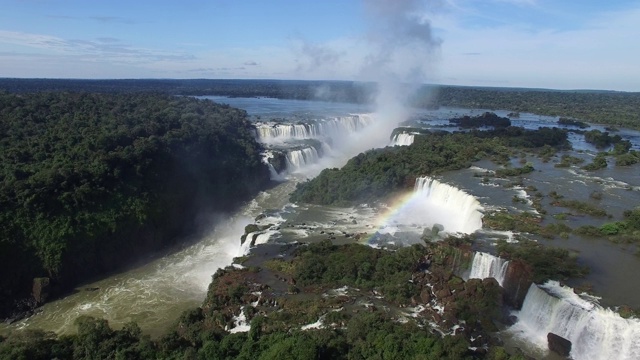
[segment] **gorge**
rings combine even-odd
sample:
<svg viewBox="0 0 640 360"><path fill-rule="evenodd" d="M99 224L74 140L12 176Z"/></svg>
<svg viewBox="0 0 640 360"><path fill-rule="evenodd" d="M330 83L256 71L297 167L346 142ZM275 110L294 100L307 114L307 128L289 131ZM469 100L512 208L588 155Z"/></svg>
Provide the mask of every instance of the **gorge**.
<svg viewBox="0 0 640 360"><path fill-rule="evenodd" d="M264 153L261 158L276 168L272 160L279 151L284 157L284 166L270 176L279 181L230 216L220 218L215 229L204 240L148 265L86 286L94 291L84 291L44 306L42 312L13 326L23 328L41 327L63 333L72 331L74 317L84 314L107 318L112 326L122 326L130 320L136 320L144 331L157 336L176 319L181 311L199 305L207 290L211 273L232 263L233 257L249 254L255 256L269 246L300 242L317 243L332 237L335 243L367 243L389 248L403 244L404 239L419 239L425 234L439 240L449 235L471 234L479 248L475 255L459 256L457 261L466 262L468 279L496 278L498 285L504 284L508 266L512 261L489 254L497 241L537 235L514 230L490 229L483 222L484 217L497 211L534 213L533 202L537 191L543 194L544 206L550 214L540 223L557 223L553 215L563 214L571 228L594 220L552 205L549 194L556 184L550 184L544 175L563 173L567 184L582 184L584 191L575 186L562 193L584 200L596 188L604 195L599 204L618 220L636 199L638 185L624 169L608 168L593 176L576 167L565 170L537 160L534 155L515 154L510 167L519 167L518 157L525 157L536 170L518 184L513 178L496 178L491 172L506 166L485 161L474 162L476 169L462 166L482 152L498 162L500 154L488 152L505 145L495 143L485 146L477 139L475 153L461 152L460 167L434 171L419 170L408 162L399 170L385 167L385 157L406 156L416 149L449 149L448 135L415 135L411 144L395 142L398 146L349 158L369 149L370 143L363 142L358 150L350 144L380 121L360 107L348 104L333 105L332 112L341 107L342 116L327 116L326 122L317 119L326 110L321 103L307 102L307 108L300 112L300 102L290 117L297 123L289 125L255 119L266 115L255 109L273 107L274 103L283 104L279 116L286 111L287 101L258 98L237 100L251 103L247 110L257 129L258 138L273 156ZM518 326L534 328L525 336L537 348L546 346L546 332L553 332L572 341L574 358L594 358L603 354L580 342L579 335L544 326L557 323L575 329L582 327L563 317L541 320L530 319L532 314L542 307L549 313L563 313L563 299L568 298L571 306L579 302L566 293L555 290L565 287L547 284L528 288L523 308L516 313L518 321L511 330L517 334ZM394 173L389 179L373 176L381 185L372 181L363 192L356 188L358 177L349 175L351 182L329 177L330 170L307 184L307 178L320 173L324 167L344 166L343 172L361 169L364 163L380 167L384 173ZM327 181L320 189L333 189L336 194L346 187L344 196L334 203L327 197L326 203L288 202L288 196L297 187L313 186L313 182ZM412 121L439 130L448 117L481 112L456 109L419 112ZM596 320L612 325L612 333L634 334L638 321L622 319L617 313L594 306L593 311L611 314L607 320ZM580 240L572 231L566 243L556 239L552 245L573 247L580 243L609 248L609 253L617 255L628 251L599 240ZM619 339L620 358L634 358L637 347L632 337L615 337L607 330L603 339ZM553 119L522 113L519 120L528 128L554 124ZM246 225L252 223L269 227L257 234L251 251L251 241L239 244ZM589 144L574 141L574 148L586 150L570 152L574 156L590 158ZM631 304L638 299L632 290L618 287L603 292L613 294L628 291L624 295ZM388 195L377 202L363 197L369 189ZM451 144L461 145L467 135L453 134ZM602 289L599 272L593 275L596 291ZM448 154L442 163L456 163L457 157ZM377 146L381 147L390 144L387 133ZM536 289L556 295L546 300ZM217 101L233 103L234 99L212 98ZM622 256L623 262L633 258L633 253ZM302 114L312 120L301 125ZM587 315L576 316L580 325ZM604 262L611 261L612 255L600 258ZM458 330L441 329L445 335ZM415 160L425 165L424 158ZM540 242L552 242L539 237Z"/></svg>

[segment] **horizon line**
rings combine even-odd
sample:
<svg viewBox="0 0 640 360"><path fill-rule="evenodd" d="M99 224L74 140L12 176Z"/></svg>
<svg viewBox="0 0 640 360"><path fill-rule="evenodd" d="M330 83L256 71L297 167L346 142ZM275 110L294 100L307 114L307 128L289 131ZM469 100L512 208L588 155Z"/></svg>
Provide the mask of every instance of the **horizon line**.
<svg viewBox="0 0 640 360"><path fill-rule="evenodd" d="M6 77L0 76L0 81L7 80L42 80L65 81L268 81L291 82L336 82L351 83L374 84L379 84L381 81L359 80L329 79L290 79L268 78L150 78L79 78L35 77ZM449 87L495 89L523 90L536 91L565 92L603 92L633 94L640 93L640 90L634 91L604 89L584 88L561 89L538 87L512 86L474 85L456 85L436 83L420 83L419 86ZM407 82L401 82L407 84L412 84Z"/></svg>

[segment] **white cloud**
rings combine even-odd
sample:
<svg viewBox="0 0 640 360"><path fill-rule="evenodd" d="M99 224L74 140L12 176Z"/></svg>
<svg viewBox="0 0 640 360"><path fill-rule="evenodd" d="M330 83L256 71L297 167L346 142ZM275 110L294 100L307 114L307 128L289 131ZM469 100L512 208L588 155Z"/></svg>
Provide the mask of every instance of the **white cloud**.
<svg viewBox="0 0 640 360"><path fill-rule="evenodd" d="M581 24L574 23L570 29L547 22L545 26L535 27L535 17L553 9L540 9L542 2L519 0L509 1L517 5L536 6L529 24L517 23L518 17L503 22L474 20L492 20L469 0L441 0L438 9L425 9L424 18L431 21L435 37L443 40L440 50L425 57L424 52L412 51L412 47L398 48L383 68L372 69L379 73L383 71L411 76L415 73L420 80L465 85L488 85L563 88L593 88L640 91L640 84L635 80L640 78L640 48L634 45L640 37L640 8L597 14ZM110 37L97 37L93 39L68 39L45 34L0 30L0 76L81 77L149 77L272 78L372 80L371 74L365 71L369 55L379 50L369 37L343 37L320 43L309 44L299 39L291 39L280 46L261 46L250 48L207 49L206 44L191 43L187 50L166 50L141 46ZM424 65L428 75L406 70ZM183 43L174 45L173 49L187 46Z"/></svg>
<svg viewBox="0 0 640 360"><path fill-rule="evenodd" d="M442 30L444 40L441 82L455 78L461 84L473 84L480 85L498 82L506 85L563 88L598 88L640 91L640 84L632 80L640 78L640 69L636 65L640 60L640 48L633 45L640 36L640 8L621 12L610 12L602 14L578 29L561 31L549 28L533 29L529 27L514 25L505 25L489 27L470 27L456 18L455 14L433 19L436 26ZM471 58L467 53L479 53Z"/></svg>
<svg viewBox="0 0 640 360"><path fill-rule="evenodd" d="M45 50L61 50L66 47L65 41L57 37L46 35L9 31L0 30L0 43L25 46Z"/></svg>
<svg viewBox="0 0 640 360"><path fill-rule="evenodd" d="M535 0L492 0L495 2L502 3L506 3L519 6L537 6L539 1Z"/></svg>
<svg viewBox="0 0 640 360"><path fill-rule="evenodd" d="M42 55L76 55L78 60L88 60L100 62L109 62L127 64L137 64L158 61L181 61L193 59L193 55L181 52L174 52L133 46L123 43L117 39L105 37L91 40L81 39L66 39L49 35L0 30L0 44L6 44L20 47L25 53L24 48L38 52Z"/></svg>

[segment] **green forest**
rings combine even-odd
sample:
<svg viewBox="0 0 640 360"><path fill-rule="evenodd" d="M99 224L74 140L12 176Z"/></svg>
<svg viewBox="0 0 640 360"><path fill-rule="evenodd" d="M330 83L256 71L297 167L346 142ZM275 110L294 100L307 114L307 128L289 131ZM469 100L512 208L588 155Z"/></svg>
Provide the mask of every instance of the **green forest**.
<svg viewBox="0 0 640 360"><path fill-rule="evenodd" d="M640 106L640 93L634 93L598 91L560 91L537 89L476 88L470 87L456 87L445 86L438 88L432 101L427 94L417 96L416 103L420 106L428 106L432 105L468 108L482 108L492 110L502 109L518 112L528 112L542 115L567 117L589 122L638 129L640 128L640 114L636 111Z"/></svg>
<svg viewBox="0 0 640 360"><path fill-rule="evenodd" d="M474 87L439 85L422 85L410 101L410 105L425 108L435 108L443 106L493 110L509 110L515 112L529 112L542 115L557 116L579 121L640 129L640 114L637 110L640 106L640 93L590 90L559 90L488 87ZM238 97L266 97L360 103L373 103L378 88L375 83L344 81L249 80L215 80L201 79L187 80L160 79L137 80L133 79L113 80L30 79L22 79L0 78L0 88L15 93L41 91L85 91L105 93L146 92L150 91L176 95L216 95Z"/></svg>
<svg viewBox="0 0 640 360"><path fill-rule="evenodd" d="M0 274L0 317L9 316L11 311L35 305L20 300L30 297L34 282L43 302L47 296L65 291L78 282L124 265L140 256L174 243L178 235L184 233L200 211L226 211L264 187L269 180L269 173L260 156L261 146L255 141L254 128L244 111L198 99L157 94L111 94L65 93L10 94L0 92Z"/></svg>

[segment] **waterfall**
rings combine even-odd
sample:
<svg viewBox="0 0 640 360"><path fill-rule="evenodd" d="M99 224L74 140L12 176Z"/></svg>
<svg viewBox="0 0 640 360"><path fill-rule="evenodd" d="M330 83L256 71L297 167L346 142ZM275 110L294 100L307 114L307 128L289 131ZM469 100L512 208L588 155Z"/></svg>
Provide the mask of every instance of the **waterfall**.
<svg viewBox="0 0 640 360"><path fill-rule="evenodd" d="M522 309L516 313L519 321L508 330L543 349L547 349L547 334L551 332L563 337L572 342L572 348L571 355L573 359L614 359L618 360L635 359L640 359L640 319L625 319L612 310L603 308L596 303L586 300L575 294L570 287L562 286L556 281L549 281L543 285L532 284L526 296Z"/></svg>
<svg viewBox="0 0 640 360"><path fill-rule="evenodd" d="M471 270L469 275L469 279L475 278L479 279L490 278L494 278L502 287L508 267L509 261L483 252L476 252L473 259Z"/></svg>
<svg viewBox="0 0 640 360"><path fill-rule="evenodd" d="M252 232L247 234L245 241L242 243L238 252L240 256L248 255L252 246L254 246L267 243L273 235L278 232L271 230L262 231Z"/></svg>
<svg viewBox="0 0 640 360"><path fill-rule="evenodd" d="M392 146L406 146L411 145L414 141L415 134L403 133L399 133L395 135L394 136L392 142Z"/></svg>
<svg viewBox="0 0 640 360"><path fill-rule="evenodd" d="M455 187L438 181L429 177L421 177L416 179L414 191L415 195L422 204L422 207L413 210L422 213L419 215L431 218L432 222L443 225L445 231L450 232L471 233L482 228L482 207L477 199L473 196Z"/></svg>
<svg viewBox="0 0 640 360"><path fill-rule="evenodd" d="M261 141L266 141L279 138L290 139L307 139L316 136L314 132L315 128L307 124L276 124L260 123L262 124L257 124L258 136Z"/></svg>
<svg viewBox="0 0 640 360"><path fill-rule="evenodd" d="M308 147L302 149L294 150L287 152L286 158L287 164L287 168L288 172L294 172L299 169L306 165L315 163L319 160L320 156L319 152L313 147Z"/></svg>
<svg viewBox="0 0 640 360"><path fill-rule="evenodd" d="M280 123L256 123L259 141L268 143L295 139L306 139L326 137L343 137L356 132L371 124L373 120L369 115L362 114L360 115L353 115L316 120L305 123L294 124Z"/></svg>

